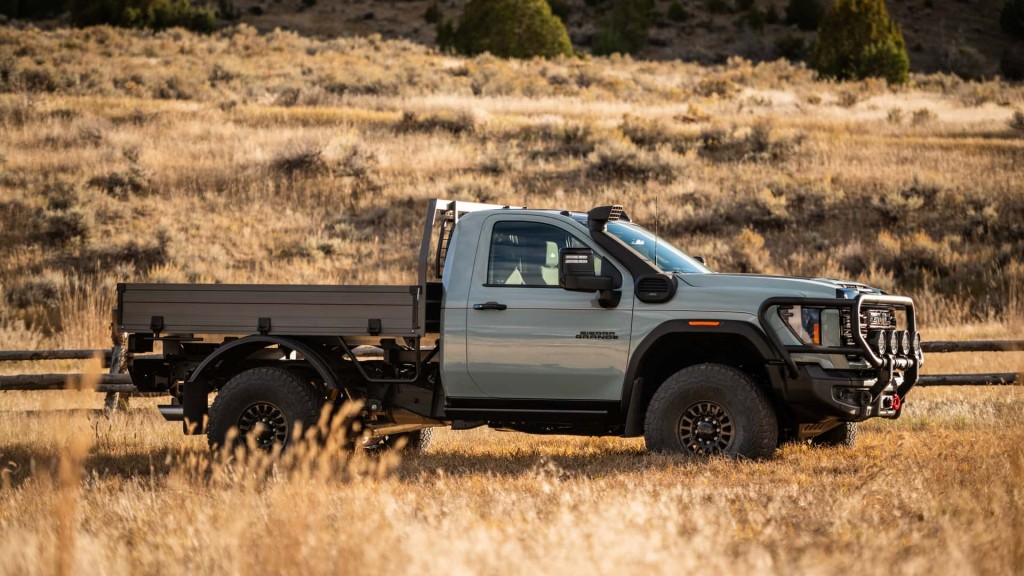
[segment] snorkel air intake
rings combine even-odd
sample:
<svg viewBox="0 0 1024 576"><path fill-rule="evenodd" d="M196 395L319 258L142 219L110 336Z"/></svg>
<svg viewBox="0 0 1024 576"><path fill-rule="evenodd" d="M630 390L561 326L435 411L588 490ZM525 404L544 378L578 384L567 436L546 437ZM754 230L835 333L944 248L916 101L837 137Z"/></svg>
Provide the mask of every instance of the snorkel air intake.
<svg viewBox="0 0 1024 576"><path fill-rule="evenodd" d="M643 303L661 303L670 300L676 292L677 282L675 275L663 271L653 262L630 247L617 237L607 232L607 223L611 221L631 222L621 205L611 205L592 208L587 214L588 227L595 242L610 253L620 262L626 266L634 282L634 291L637 298Z"/></svg>

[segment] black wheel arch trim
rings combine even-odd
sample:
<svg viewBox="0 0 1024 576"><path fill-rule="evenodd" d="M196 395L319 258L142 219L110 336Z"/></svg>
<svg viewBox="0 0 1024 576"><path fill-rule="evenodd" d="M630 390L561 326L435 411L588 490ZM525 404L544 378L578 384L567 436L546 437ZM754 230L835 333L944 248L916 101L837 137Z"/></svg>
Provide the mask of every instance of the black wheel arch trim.
<svg viewBox="0 0 1024 576"><path fill-rule="evenodd" d="M650 349L664 337L674 334L722 334L735 335L746 339L767 363L782 362L782 358L761 329L755 324L737 320L711 320L718 325L693 326L689 323L700 319L685 319L669 320L657 326L643 339L631 356L625 374L621 399L621 413L625 423L624 437L641 436L643 419L641 400L643 396L643 384L635 385L640 368Z"/></svg>
<svg viewBox="0 0 1024 576"><path fill-rule="evenodd" d="M329 389L337 389L339 385L339 379L336 373L313 346L299 338L284 336L260 335L251 335L231 342L221 346L208 356L197 366L188 379L188 383L195 383L203 381L210 370L216 370L218 362L225 360L243 360L258 351L273 345L277 345L300 353L304 358L323 380L325 386Z"/></svg>

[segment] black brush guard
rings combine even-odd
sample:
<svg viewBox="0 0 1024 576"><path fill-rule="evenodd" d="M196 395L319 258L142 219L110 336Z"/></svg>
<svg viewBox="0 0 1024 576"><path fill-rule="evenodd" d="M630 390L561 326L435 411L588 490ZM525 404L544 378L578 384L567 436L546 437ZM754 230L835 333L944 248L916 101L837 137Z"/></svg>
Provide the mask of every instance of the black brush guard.
<svg viewBox="0 0 1024 576"><path fill-rule="evenodd" d="M903 382L897 389L897 395L903 399L919 379L920 363L913 349L909 356L900 355L891 350L883 356L878 355L868 342L861 330L861 313L864 308L876 306L904 310L906 317L907 330L911 333L912 342L916 341L917 331L914 302L908 297L862 293L851 299L829 298L776 297L765 300L758 311L758 319L762 328L786 365L792 378L796 378L799 374L796 362L792 357L791 353L837 354L862 357L878 372L878 381L870 390L873 402L893 380L895 370L903 370ZM851 334L855 346L787 345L782 342L768 320L768 312L776 306L798 306L818 308L831 308L850 311Z"/></svg>

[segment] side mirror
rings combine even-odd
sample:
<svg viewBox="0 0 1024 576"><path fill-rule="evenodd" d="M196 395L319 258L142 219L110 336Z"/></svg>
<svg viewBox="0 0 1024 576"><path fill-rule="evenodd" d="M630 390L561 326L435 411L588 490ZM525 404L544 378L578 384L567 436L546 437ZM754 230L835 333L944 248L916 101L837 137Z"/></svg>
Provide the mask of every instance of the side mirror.
<svg viewBox="0 0 1024 576"><path fill-rule="evenodd" d="M599 304L606 308L617 306L621 297L621 293L614 290L614 279L608 276L600 276L595 273L595 259L593 250L586 248L563 248L559 254L559 286L568 291L589 292L599 292Z"/></svg>

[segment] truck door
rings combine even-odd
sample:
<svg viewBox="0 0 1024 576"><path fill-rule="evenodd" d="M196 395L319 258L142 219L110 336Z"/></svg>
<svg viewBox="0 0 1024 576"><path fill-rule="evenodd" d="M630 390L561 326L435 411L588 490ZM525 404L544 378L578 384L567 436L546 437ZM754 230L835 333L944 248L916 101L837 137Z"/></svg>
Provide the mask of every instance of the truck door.
<svg viewBox="0 0 1024 576"><path fill-rule="evenodd" d="M485 222L473 269L467 313L467 363L469 374L478 388L490 397L503 398L620 401L628 357L633 299L632 281L627 272L623 274L622 299L618 307L606 309L597 304L597 294L565 291L558 286L558 257L560 249L568 247L589 247L595 249L599 266L614 265L583 234L555 218L535 216L494 215Z"/></svg>

